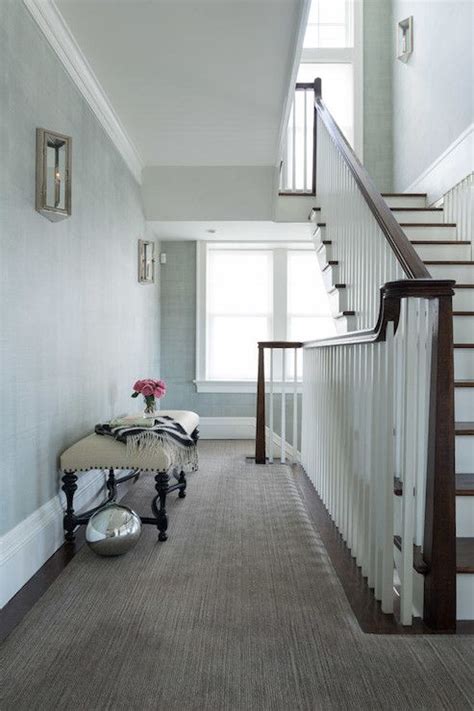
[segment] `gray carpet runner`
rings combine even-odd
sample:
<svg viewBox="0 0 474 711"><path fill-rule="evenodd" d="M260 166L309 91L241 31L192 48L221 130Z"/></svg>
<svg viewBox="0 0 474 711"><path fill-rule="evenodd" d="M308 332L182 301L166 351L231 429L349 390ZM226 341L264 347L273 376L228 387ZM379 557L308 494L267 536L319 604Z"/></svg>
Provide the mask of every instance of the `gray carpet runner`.
<svg viewBox="0 0 474 711"><path fill-rule="evenodd" d="M147 525L136 548L123 557L103 560L84 547L5 642L1 654L2 679L0 708L5 711L68 709L95 711L109 710L204 711L291 711L451 709L457 711L472 709L473 691L472 675L473 639L468 637L434 636L366 636L360 630L325 551L308 518L289 469L285 466L259 467L245 462L244 455L251 451L251 443L221 441L200 443L200 471L189 477L188 496L183 500L169 496L170 538L165 544L157 543L155 530ZM127 502L140 512L147 512L153 479L143 476L127 496Z"/></svg>

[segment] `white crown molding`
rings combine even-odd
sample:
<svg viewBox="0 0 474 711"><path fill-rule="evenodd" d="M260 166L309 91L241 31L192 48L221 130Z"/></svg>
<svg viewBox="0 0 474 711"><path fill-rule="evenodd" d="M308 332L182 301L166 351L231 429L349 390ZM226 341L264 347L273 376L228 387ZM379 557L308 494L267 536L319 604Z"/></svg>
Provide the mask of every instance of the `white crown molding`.
<svg viewBox="0 0 474 711"><path fill-rule="evenodd" d="M138 182L141 183L141 175L144 163L137 149L127 134L98 80L65 22L54 1L55 0L22 0L26 6L73 81L78 88Z"/></svg>
<svg viewBox="0 0 474 711"><path fill-rule="evenodd" d="M63 520L65 499L62 492L48 501L0 538L0 610L56 551L64 542ZM104 497L105 476L103 472L95 470L83 474L81 484L74 501L77 510L88 509L99 504Z"/></svg>
<svg viewBox="0 0 474 711"><path fill-rule="evenodd" d="M407 193L414 192L426 192L428 204L431 205L443 196L458 183L473 171L474 141L474 123L471 123L432 163L424 172L403 191Z"/></svg>

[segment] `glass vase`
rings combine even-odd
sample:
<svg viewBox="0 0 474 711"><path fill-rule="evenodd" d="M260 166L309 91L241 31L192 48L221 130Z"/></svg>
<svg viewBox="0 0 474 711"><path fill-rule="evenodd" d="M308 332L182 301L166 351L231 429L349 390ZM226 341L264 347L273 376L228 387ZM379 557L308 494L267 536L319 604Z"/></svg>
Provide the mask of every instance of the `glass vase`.
<svg viewBox="0 0 474 711"><path fill-rule="evenodd" d="M155 396L145 396L145 406L143 414L143 418L152 418L157 416L156 401Z"/></svg>

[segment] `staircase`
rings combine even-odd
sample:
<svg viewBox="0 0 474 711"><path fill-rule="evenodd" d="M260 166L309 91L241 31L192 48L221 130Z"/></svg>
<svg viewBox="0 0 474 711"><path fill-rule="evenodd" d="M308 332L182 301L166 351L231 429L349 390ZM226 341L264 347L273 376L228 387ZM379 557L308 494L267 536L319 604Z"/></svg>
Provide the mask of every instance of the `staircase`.
<svg viewBox="0 0 474 711"><path fill-rule="evenodd" d="M426 206L426 194L384 194L383 196L393 215L434 279L455 279L453 303L453 320L455 404L456 520L456 562L457 620L474 619L474 273L473 246L471 241L457 239L456 225L443 221L443 208L433 208ZM358 329L356 310L351 302L351 287L340 278L340 262L337 258L338 250L334 240L329 238L330 230L324 219L324 214L316 210L310 215L314 225L313 238L333 313L340 334Z"/></svg>

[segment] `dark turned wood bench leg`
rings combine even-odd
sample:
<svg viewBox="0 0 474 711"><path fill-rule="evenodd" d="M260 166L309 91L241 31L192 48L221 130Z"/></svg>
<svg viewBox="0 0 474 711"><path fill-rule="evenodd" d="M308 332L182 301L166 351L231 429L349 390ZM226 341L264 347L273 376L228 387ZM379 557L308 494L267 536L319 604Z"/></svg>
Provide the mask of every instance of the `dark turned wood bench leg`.
<svg viewBox="0 0 474 711"><path fill-rule="evenodd" d="M179 498L185 498L186 494L186 489L187 483L184 471L181 471L178 478L178 483L180 484L179 495L178 493Z"/></svg>
<svg viewBox="0 0 474 711"><path fill-rule="evenodd" d="M63 520L63 525L65 533L65 540L72 543L75 539L74 530L76 526L76 518L74 514L73 501L75 493L77 489L77 477L75 471L67 471L62 478L63 483L62 490L64 491L66 498L66 509Z"/></svg>
<svg viewBox="0 0 474 711"><path fill-rule="evenodd" d="M155 488L157 492L157 496L152 500L152 510L156 518L156 524L159 531L158 537L159 541L166 541L168 536L166 532L168 527L168 519L166 511L166 497L168 492L170 477L168 473L160 473L155 476ZM159 500L159 508L157 505L157 500Z"/></svg>

